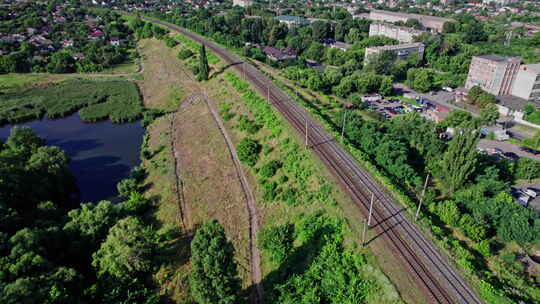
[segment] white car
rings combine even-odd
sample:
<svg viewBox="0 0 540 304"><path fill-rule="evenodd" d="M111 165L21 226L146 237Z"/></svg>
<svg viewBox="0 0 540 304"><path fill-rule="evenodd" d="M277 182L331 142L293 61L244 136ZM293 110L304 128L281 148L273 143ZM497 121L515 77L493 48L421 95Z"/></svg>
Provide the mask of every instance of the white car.
<svg viewBox="0 0 540 304"><path fill-rule="evenodd" d="M453 92L454 90L450 87L442 87L442 90L449 92Z"/></svg>

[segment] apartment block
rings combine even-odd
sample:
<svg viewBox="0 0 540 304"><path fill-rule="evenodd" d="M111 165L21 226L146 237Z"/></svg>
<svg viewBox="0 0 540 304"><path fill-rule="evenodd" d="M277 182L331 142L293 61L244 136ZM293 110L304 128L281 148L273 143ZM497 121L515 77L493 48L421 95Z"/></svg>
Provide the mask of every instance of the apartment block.
<svg viewBox="0 0 540 304"><path fill-rule="evenodd" d="M366 48L364 61L364 65L368 63L371 57L379 54L384 51L390 51L395 53L398 60L403 59L413 54L418 54L420 59L422 60L425 48L425 45L421 43L410 43L408 44L390 45Z"/></svg>
<svg viewBox="0 0 540 304"><path fill-rule="evenodd" d="M442 32L444 23L454 21L453 19L437 17L433 16L417 14L412 14L380 10L371 10L370 12L369 19L376 21L392 22L391 23L400 21L405 22L410 19L416 19L428 30L436 32Z"/></svg>
<svg viewBox="0 0 540 304"><path fill-rule="evenodd" d="M250 0L233 0L233 6L247 7L252 5L252 1Z"/></svg>
<svg viewBox="0 0 540 304"><path fill-rule="evenodd" d="M395 39L403 43L412 43L415 37L419 36L427 32L426 31L418 30L412 28L394 25L389 23L381 22L374 22L370 24L369 35L370 37L379 35Z"/></svg>
<svg viewBox="0 0 540 304"><path fill-rule="evenodd" d="M511 94L513 84L520 66L521 57L503 57L495 55L483 55L472 57L468 75L465 85L466 89L470 89L474 86L478 86L487 92L497 96L502 95L507 95Z"/></svg>
<svg viewBox="0 0 540 304"><path fill-rule="evenodd" d="M512 89L512 95L519 97L530 102L536 103L540 104L540 62L535 64L528 64L521 65L514 81Z"/></svg>

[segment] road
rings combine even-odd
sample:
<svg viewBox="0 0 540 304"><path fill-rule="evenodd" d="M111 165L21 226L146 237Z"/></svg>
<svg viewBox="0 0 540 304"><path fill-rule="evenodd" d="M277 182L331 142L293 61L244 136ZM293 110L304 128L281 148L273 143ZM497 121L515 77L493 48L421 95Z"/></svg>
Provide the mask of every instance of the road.
<svg viewBox="0 0 540 304"><path fill-rule="evenodd" d="M220 46L182 28L155 19L145 18L146 20L158 23L183 34L200 43L204 43L209 49L221 57L246 78L263 96L267 96L268 100L297 131L303 138L307 133L308 144L336 179L339 184L357 206L363 214L367 216L371 195L373 194L376 202L373 209L373 222L372 229L377 233L377 237L382 237L390 249L415 277L431 303L483 303L468 285L464 279L451 264L446 256L440 253L433 242L428 239L421 233L420 229L405 216L406 210L399 205L392 199L392 195L372 177L330 136L326 132L322 126L308 114L306 110L298 104L252 65L244 63L241 59Z"/></svg>
<svg viewBox="0 0 540 304"><path fill-rule="evenodd" d="M485 139L481 139L478 144L478 148L485 149L492 149L497 148L505 152L512 152L521 157L526 157L540 162L540 156L535 155L524 151L520 150L518 146L512 143L508 142L492 140Z"/></svg>

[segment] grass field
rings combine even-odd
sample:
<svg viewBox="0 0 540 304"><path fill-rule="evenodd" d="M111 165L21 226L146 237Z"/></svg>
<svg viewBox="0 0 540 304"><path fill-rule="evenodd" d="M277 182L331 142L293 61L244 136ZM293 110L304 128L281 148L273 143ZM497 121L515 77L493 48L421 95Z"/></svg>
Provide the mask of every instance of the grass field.
<svg viewBox="0 0 540 304"><path fill-rule="evenodd" d="M190 225L195 228L204 222L215 218L219 220L236 249L236 258L244 287L249 286L249 256L247 242L248 225L244 197L239 185L230 156L221 133L210 116L205 103L193 97L200 95L198 89L199 84L193 81L191 72L176 58L179 47L171 48L166 47L164 42L156 39L145 39L139 44L145 65L144 80L139 82L146 107L176 112L154 122L149 129L148 151L160 151L150 160L145 160L145 166L150 173L147 182L150 186L147 195L155 198L158 207L157 216L166 225L181 225L178 220L179 201L175 191L175 178L172 174L175 164L175 156L177 161L177 172L181 181L182 189L190 217ZM186 259L169 265L161 270L158 275L158 281L163 293L168 294L173 301L180 302L188 300L189 281L189 243L179 243L177 249L181 257L187 254ZM189 100L193 103L182 104Z"/></svg>
<svg viewBox="0 0 540 304"><path fill-rule="evenodd" d="M134 121L141 117L143 110L137 87L134 83L123 80L89 80L69 79L61 82L31 87L18 86L2 89L2 95L0 95L0 124L13 123L40 118L45 114L50 118L60 118L80 110L81 119L90 122L95 122L100 120L109 119L116 123Z"/></svg>
<svg viewBox="0 0 540 304"><path fill-rule="evenodd" d="M257 199L262 217L263 227L284 224L304 214L310 214L319 210L330 216L345 219L347 226L344 245L348 250L365 254L372 257L371 252L360 248L358 242L362 227L359 218L359 212L346 195L337 189L331 178L322 166L310 152L301 147L302 139L295 136L296 132L285 123L281 124L283 130L277 137L271 130L264 128L254 134L249 135L239 130L237 117L246 116L255 121L260 123L242 100L242 96L221 77L210 81L209 87L220 89L213 90L211 97L216 100L222 109L228 109L225 116L234 117L227 122L228 128L237 143L242 137L248 136L263 145L263 150L269 151L261 154L258 164L265 164L272 160L282 160L285 164L270 181L287 180L279 186L283 193L287 189L296 189L299 194L295 203L286 202L279 198L269 201L265 197L261 179L254 171L250 171L250 183L257 188ZM399 295L394 287L377 266L374 258L370 258L371 262L369 278L376 281L384 293L378 293L369 299L369 303L396 303L400 301ZM266 255L263 260L263 278L277 270L278 265L271 263ZM287 167L287 158L294 158L294 169ZM257 165L255 171L260 170L260 165Z"/></svg>

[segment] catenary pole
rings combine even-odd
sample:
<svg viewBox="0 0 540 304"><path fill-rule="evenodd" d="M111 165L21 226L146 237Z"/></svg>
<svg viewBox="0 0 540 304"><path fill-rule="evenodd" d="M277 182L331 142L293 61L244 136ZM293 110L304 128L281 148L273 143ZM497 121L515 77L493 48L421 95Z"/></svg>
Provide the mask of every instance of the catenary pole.
<svg viewBox="0 0 540 304"><path fill-rule="evenodd" d="M426 189L430 175L428 174L426 177L426 178L422 192L418 207L415 218L415 220L418 220L419 213L422 205Z"/></svg>

